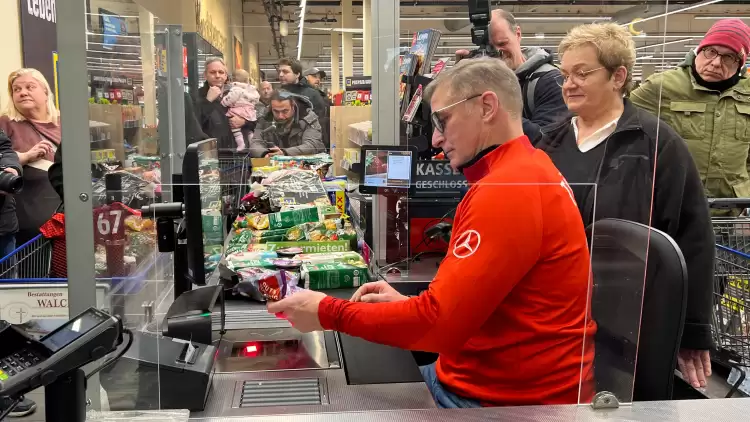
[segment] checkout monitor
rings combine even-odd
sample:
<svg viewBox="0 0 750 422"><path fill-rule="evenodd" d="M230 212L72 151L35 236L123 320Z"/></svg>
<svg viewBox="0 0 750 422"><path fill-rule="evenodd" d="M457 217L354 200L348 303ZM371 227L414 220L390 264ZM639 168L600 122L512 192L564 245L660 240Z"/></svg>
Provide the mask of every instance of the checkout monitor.
<svg viewBox="0 0 750 422"><path fill-rule="evenodd" d="M381 193L414 191L413 181L416 176L417 148L413 146L363 146L360 155L360 167L361 177L360 192L367 194L377 194Z"/></svg>

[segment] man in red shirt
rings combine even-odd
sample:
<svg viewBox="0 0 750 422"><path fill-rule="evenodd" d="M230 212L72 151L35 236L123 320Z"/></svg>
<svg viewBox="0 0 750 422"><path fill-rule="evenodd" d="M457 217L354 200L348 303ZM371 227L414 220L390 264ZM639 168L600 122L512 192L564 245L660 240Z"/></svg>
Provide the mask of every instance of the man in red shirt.
<svg viewBox="0 0 750 422"><path fill-rule="evenodd" d="M437 363L421 369L439 407L556 404L590 402L593 396L593 335L596 329L589 312L589 255L584 229L570 187L544 152L534 149L522 131L522 94L515 74L501 61L489 59L466 60L441 73L425 92L433 111L434 145L443 149L453 167L462 171L472 186L457 208L449 251L429 289L417 297L404 297L383 281L363 285L350 301L337 299L315 291L302 291L268 306L269 311L289 320L299 331L336 330L371 341L406 349L439 353Z"/></svg>

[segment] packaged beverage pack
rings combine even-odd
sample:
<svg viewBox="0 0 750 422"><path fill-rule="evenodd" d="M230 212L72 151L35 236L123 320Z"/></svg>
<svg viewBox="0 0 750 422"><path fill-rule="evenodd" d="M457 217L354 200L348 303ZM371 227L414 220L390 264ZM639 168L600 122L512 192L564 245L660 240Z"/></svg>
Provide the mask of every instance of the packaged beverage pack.
<svg viewBox="0 0 750 422"><path fill-rule="evenodd" d="M319 221L318 207L310 207L306 208L269 214L268 216L269 227L273 229L290 228L296 225L309 222L314 222Z"/></svg>
<svg viewBox="0 0 750 422"><path fill-rule="evenodd" d="M303 287L308 289L319 290L360 287L358 286L369 281L367 266L363 264L359 265L351 265L338 262L333 263L319 264L303 264L301 271L301 277L303 281Z"/></svg>
<svg viewBox="0 0 750 422"><path fill-rule="evenodd" d="M351 251L346 252L317 253L309 254L299 254L294 258L303 262L303 264L311 264L342 263L357 266L365 265L365 262L363 258L359 253Z"/></svg>

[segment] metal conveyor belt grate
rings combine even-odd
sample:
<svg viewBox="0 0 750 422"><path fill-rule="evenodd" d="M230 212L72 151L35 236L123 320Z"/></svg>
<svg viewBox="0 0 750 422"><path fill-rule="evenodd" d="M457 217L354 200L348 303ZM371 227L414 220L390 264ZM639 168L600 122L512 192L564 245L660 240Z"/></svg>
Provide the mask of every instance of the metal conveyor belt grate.
<svg viewBox="0 0 750 422"><path fill-rule="evenodd" d="M273 328L291 328L291 324L286 320L280 319L264 310L256 311L232 311L226 312L225 327L226 330L254 329ZM212 315L212 325L214 330L220 330L220 314L215 312Z"/></svg>
<svg viewBox="0 0 750 422"><path fill-rule="evenodd" d="M306 378L304 379L270 380L262 381L244 381L239 406L240 408L255 407L280 406L313 405L322 405L321 388L319 379L315 378Z"/></svg>

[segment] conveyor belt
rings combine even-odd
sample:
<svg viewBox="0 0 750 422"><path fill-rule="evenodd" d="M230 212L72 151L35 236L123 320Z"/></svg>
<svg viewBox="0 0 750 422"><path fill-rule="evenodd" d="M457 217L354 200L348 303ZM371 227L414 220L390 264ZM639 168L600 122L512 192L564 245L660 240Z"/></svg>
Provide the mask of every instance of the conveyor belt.
<svg viewBox="0 0 750 422"><path fill-rule="evenodd" d="M261 310L252 309L248 310L226 311L225 328L227 330L255 329L272 328L290 328L291 326L288 321L278 318L274 315L268 313L265 309ZM216 311L212 315L212 322L213 330L216 331L220 329L220 316Z"/></svg>

